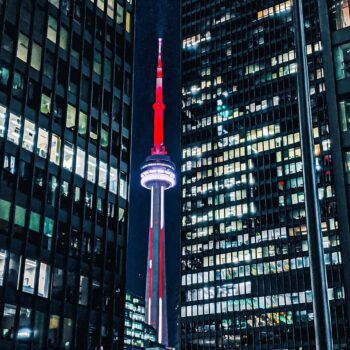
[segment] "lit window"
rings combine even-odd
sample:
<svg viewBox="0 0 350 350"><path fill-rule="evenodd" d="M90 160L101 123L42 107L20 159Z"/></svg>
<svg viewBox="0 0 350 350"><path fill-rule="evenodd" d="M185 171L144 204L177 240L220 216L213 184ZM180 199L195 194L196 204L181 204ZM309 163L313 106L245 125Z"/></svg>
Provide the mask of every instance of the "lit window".
<svg viewBox="0 0 350 350"><path fill-rule="evenodd" d="M25 62L27 62L28 56L28 48L29 40L27 36L20 32L19 35L18 39L17 54L17 58Z"/></svg>
<svg viewBox="0 0 350 350"><path fill-rule="evenodd" d="M29 229L36 232L39 232L40 226L40 215L34 212L31 212L29 225Z"/></svg>
<svg viewBox="0 0 350 350"><path fill-rule="evenodd" d="M38 287L38 295L46 298L48 297L50 284L50 266L44 263L40 263L40 269Z"/></svg>
<svg viewBox="0 0 350 350"><path fill-rule="evenodd" d="M12 142L18 145L19 143L19 139L21 127L21 117L11 113L10 115L8 131L7 139Z"/></svg>
<svg viewBox="0 0 350 350"><path fill-rule="evenodd" d="M73 166L74 150L72 144L68 142L65 142L64 149L63 167L68 170L71 171L73 170Z"/></svg>
<svg viewBox="0 0 350 350"><path fill-rule="evenodd" d="M99 163L99 186L103 187L101 188L106 188L107 176L107 164L105 162L101 161Z"/></svg>
<svg viewBox="0 0 350 350"><path fill-rule="evenodd" d="M114 14L114 0L108 0L107 3L107 15L112 18L113 18Z"/></svg>
<svg viewBox="0 0 350 350"><path fill-rule="evenodd" d="M96 179L96 158L90 155L88 157L88 163L87 176L87 180L93 182L91 183L95 183Z"/></svg>
<svg viewBox="0 0 350 350"><path fill-rule="evenodd" d="M69 104L68 103L67 112L66 127L71 129L75 127L76 109L76 108Z"/></svg>
<svg viewBox="0 0 350 350"><path fill-rule="evenodd" d="M54 224L54 220L47 217L45 217L44 224L44 232L43 240L45 244L45 248L46 248L49 250L51 250L52 240Z"/></svg>
<svg viewBox="0 0 350 350"><path fill-rule="evenodd" d="M350 99L348 99L339 102L339 108L340 116L341 130L343 131L347 131L349 126L350 126ZM1 124L1 119L0 121ZM0 117L1 118L1 114Z"/></svg>
<svg viewBox="0 0 350 350"><path fill-rule="evenodd" d="M60 137L54 134L52 134L51 145L50 157L50 161L56 164L57 165L59 165L60 161L60 157L61 141Z"/></svg>
<svg viewBox="0 0 350 350"><path fill-rule="evenodd" d="M41 46L34 42L33 42L32 46L31 59L31 67L39 71L41 67L41 62L42 50Z"/></svg>
<svg viewBox="0 0 350 350"><path fill-rule="evenodd" d="M131 31L131 15L127 10L126 15L126 21L125 26L126 32L130 33Z"/></svg>
<svg viewBox="0 0 350 350"><path fill-rule="evenodd" d="M59 44L60 48L67 51L68 49L68 32L66 28L62 26L61 25L60 31L60 35Z"/></svg>
<svg viewBox="0 0 350 350"><path fill-rule="evenodd" d="M56 315L51 315L50 317L48 333L47 337L50 345L53 347L58 347L59 335L59 331L60 317Z"/></svg>
<svg viewBox="0 0 350 350"><path fill-rule="evenodd" d="M0 105L0 137L4 137L5 133L5 125L7 117L6 111L6 107Z"/></svg>
<svg viewBox="0 0 350 350"><path fill-rule="evenodd" d="M41 103L41 107L40 109L41 113L45 114L46 115L50 113L51 107L51 98L48 96L44 94L42 94Z"/></svg>
<svg viewBox="0 0 350 350"><path fill-rule="evenodd" d="M47 157L48 147L48 133L45 129L39 128L37 144L37 153L40 157L45 158Z"/></svg>
<svg viewBox="0 0 350 350"><path fill-rule="evenodd" d="M120 184L119 193L122 198L127 199L127 178L126 174L121 172L120 180Z"/></svg>
<svg viewBox="0 0 350 350"><path fill-rule="evenodd" d="M110 167L109 187L109 189L112 193L117 194L118 175L118 170L116 168L112 167Z"/></svg>
<svg viewBox="0 0 350 350"><path fill-rule="evenodd" d="M118 3L117 4L117 24L123 24L124 16L124 11L122 6Z"/></svg>
<svg viewBox="0 0 350 350"><path fill-rule="evenodd" d="M345 169L347 184L350 185L350 152L345 152Z"/></svg>
<svg viewBox="0 0 350 350"><path fill-rule="evenodd" d="M33 152L34 145L35 129L35 124L27 119L25 119L24 127L23 142L22 144L23 148L27 149L28 151Z"/></svg>
<svg viewBox="0 0 350 350"><path fill-rule="evenodd" d="M23 285L22 290L25 292L32 294L34 293L34 288L36 272L37 262L33 260L27 259L26 258L25 263L23 279Z"/></svg>
<svg viewBox="0 0 350 350"><path fill-rule="evenodd" d="M57 21L54 17L50 16L49 17L48 21L47 38L54 43L56 43L57 37Z"/></svg>
<svg viewBox="0 0 350 350"><path fill-rule="evenodd" d="M79 296L79 304L83 305L87 305L88 299L88 278L84 276L80 276Z"/></svg>
<svg viewBox="0 0 350 350"><path fill-rule="evenodd" d="M337 0L338 1L335 1L334 17L335 15L336 29L338 30L350 26L350 15L349 4L349 0Z"/></svg>
<svg viewBox="0 0 350 350"><path fill-rule="evenodd" d="M108 148L109 144L109 138L108 140L109 135L108 130L102 125L100 137L100 143L102 148Z"/></svg>
<svg viewBox="0 0 350 350"><path fill-rule="evenodd" d="M3 284L3 280L5 268L6 252L5 250L1 249L0 250L0 286L4 285ZM0 207L1 209L1 205L0 203Z"/></svg>
<svg viewBox="0 0 350 350"><path fill-rule="evenodd" d="M15 216L14 221L15 225L22 227L26 226L25 225L25 221L26 209L17 205L16 204Z"/></svg>
<svg viewBox="0 0 350 350"><path fill-rule="evenodd" d="M75 173L83 178L84 178L85 168L85 151L84 151L78 147L77 150L76 168Z"/></svg>
<svg viewBox="0 0 350 350"><path fill-rule="evenodd" d="M346 43L344 44L339 46L335 48L335 58L336 76L337 80L343 79L349 77L350 77L350 43Z"/></svg>
<svg viewBox="0 0 350 350"><path fill-rule="evenodd" d="M79 134L84 135L86 135L87 129L87 116L84 112L80 111L79 114L79 123L78 130Z"/></svg>

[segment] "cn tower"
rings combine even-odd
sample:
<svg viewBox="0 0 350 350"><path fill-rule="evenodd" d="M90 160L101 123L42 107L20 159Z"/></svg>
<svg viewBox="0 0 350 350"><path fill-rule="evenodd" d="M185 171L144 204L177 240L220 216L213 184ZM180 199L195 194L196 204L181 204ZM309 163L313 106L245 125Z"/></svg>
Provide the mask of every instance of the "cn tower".
<svg viewBox="0 0 350 350"><path fill-rule="evenodd" d="M151 325L157 330L159 344L168 345L167 305L166 298L165 244L164 213L164 194L166 190L175 186L176 180L175 166L168 155L164 144L163 121L163 114L165 107L163 100L163 92L162 51L162 39L158 39L158 61L156 79L156 90L155 103L153 104L154 116L154 146L151 150L151 155L147 157L141 168L141 185L151 191L151 202L147 270L146 291L145 295L146 311L146 317L147 323Z"/></svg>

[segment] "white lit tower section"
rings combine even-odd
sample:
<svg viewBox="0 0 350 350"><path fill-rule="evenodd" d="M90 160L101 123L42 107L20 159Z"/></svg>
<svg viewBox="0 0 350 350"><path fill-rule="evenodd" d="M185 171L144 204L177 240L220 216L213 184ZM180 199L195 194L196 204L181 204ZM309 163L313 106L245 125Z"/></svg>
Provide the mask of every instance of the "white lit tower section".
<svg viewBox="0 0 350 350"><path fill-rule="evenodd" d="M161 55L162 39L159 39L158 60L156 86L156 99L153 105L154 115L154 146L151 150L151 155L147 157L141 168L141 185L151 191L151 201L150 220L146 288L145 298L146 306L146 321L157 330L158 338L158 342L168 346L167 304L166 299L165 243L164 214L164 194L166 190L175 186L176 180L175 165L167 154L164 144L163 135L163 114L165 107L163 102L162 71L162 59Z"/></svg>

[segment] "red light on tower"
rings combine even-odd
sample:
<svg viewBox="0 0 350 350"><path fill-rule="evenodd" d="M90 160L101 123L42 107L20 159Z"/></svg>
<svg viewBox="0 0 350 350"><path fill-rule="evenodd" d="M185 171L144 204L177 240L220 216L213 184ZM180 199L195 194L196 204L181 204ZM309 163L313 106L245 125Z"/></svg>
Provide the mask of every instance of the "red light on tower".
<svg viewBox="0 0 350 350"><path fill-rule="evenodd" d="M153 104L154 116L154 146L152 149L152 155L159 154L163 155L167 154L164 144L163 119L163 114L165 107L163 100L163 88L162 83L163 83L162 60L162 40L160 37L158 40L158 60L156 80L156 90L155 103Z"/></svg>

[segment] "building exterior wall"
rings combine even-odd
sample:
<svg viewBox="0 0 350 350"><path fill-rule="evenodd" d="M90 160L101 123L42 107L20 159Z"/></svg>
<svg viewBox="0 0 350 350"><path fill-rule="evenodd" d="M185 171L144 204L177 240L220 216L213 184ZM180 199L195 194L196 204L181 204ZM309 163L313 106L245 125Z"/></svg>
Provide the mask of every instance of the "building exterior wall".
<svg viewBox="0 0 350 350"><path fill-rule="evenodd" d="M128 207L128 179L129 175L133 38L133 0L116 1L112 0L48 0L0 0L0 281L0 349L121 349L123 345L126 227Z"/></svg>
<svg viewBox="0 0 350 350"><path fill-rule="evenodd" d="M297 94L297 63L291 1L183 1L182 6L182 84L183 102L182 125L182 212L181 349L229 348L244 349L315 349L315 343L305 207ZM347 119L350 114L347 103L348 85L347 61L349 36L349 10L347 1L304 1L305 30L314 136L318 192L331 313L334 349L345 349L349 347L348 331L349 313L348 243L349 225L348 190L345 185L348 168ZM334 63L341 56L343 63ZM346 45L339 52L338 45Z"/></svg>
<svg viewBox="0 0 350 350"><path fill-rule="evenodd" d="M157 334L155 329L151 326L146 323L145 314L145 303L143 299L129 292L126 293L125 316L125 329L124 344L124 348L129 349L144 349L151 344L155 344L157 340Z"/></svg>

